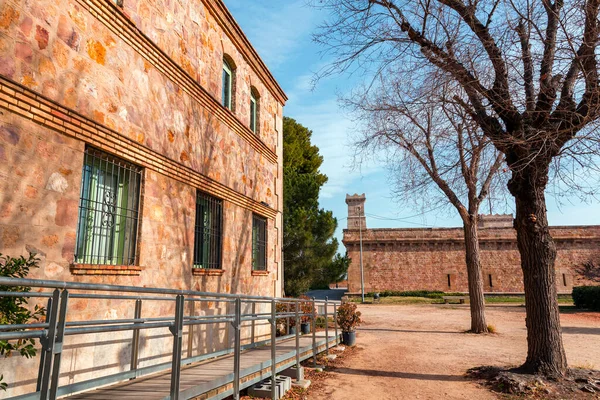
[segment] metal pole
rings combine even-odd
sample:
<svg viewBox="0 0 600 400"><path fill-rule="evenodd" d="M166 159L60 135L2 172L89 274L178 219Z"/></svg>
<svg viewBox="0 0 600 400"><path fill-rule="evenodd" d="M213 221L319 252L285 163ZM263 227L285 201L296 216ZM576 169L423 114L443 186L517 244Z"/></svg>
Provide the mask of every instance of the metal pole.
<svg viewBox="0 0 600 400"><path fill-rule="evenodd" d="M64 333L65 329L68 300L68 290L63 290L61 294L57 324L56 337L52 351L53 355L52 379L51 379L49 399L55 400L57 396L58 385L59 383L61 358L63 346Z"/></svg>
<svg viewBox="0 0 600 400"><path fill-rule="evenodd" d="M139 353L139 339L140 333L139 329L134 329L133 332L132 342L131 361L130 370L134 371L137 370L138 365ZM135 305L134 318L137 319L141 319L142 302L141 298L135 301Z"/></svg>
<svg viewBox="0 0 600 400"><path fill-rule="evenodd" d="M312 330L313 336L312 336L313 358L313 365L315 369L317 364L316 359L317 352L316 339L316 306L315 299L313 296L312 301Z"/></svg>
<svg viewBox="0 0 600 400"><path fill-rule="evenodd" d="M299 336L300 326L299 313L300 303L297 299L296 303L295 318L295 324L296 330L295 334L296 356L296 381L300 381L300 353Z"/></svg>
<svg viewBox="0 0 600 400"><path fill-rule="evenodd" d="M235 319L233 323L234 333L234 374L233 391L233 395L235 400L239 400L240 396L240 372L241 350L241 299L237 298L235 301Z"/></svg>
<svg viewBox="0 0 600 400"><path fill-rule="evenodd" d="M56 338L56 328L58 317L58 313L60 297L60 291L55 288L52 298L52 306L49 319L49 326L47 334L41 341L43 350L46 354L45 355L42 380L41 381L40 400L44 400L48 399L48 393L50 385L51 370L53 358L53 350Z"/></svg>
<svg viewBox="0 0 600 400"><path fill-rule="evenodd" d="M362 303L366 302L365 301L364 284L364 280L363 259L363 253L362 232L362 219L359 219L359 227L360 249L360 259L359 257L360 262L361 284L361 291Z"/></svg>
<svg viewBox="0 0 600 400"><path fill-rule="evenodd" d="M255 340L255 320L253 319L251 323L251 343L254 344ZM251 305L252 309L251 308L252 316L254 319L256 316L256 303L254 302L253 301Z"/></svg>
<svg viewBox="0 0 600 400"><path fill-rule="evenodd" d="M290 318L288 317L286 317L286 334L290 334ZM286 314L289 314L290 303L286 303Z"/></svg>
<svg viewBox="0 0 600 400"><path fill-rule="evenodd" d="M326 355L329 355L329 344L328 325L328 296L326 296L325 301L325 309L324 313L325 321L326 344Z"/></svg>
<svg viewBox="0 0 600 400"><path fill-rule="evenodd" d="M173 325L169 328L173 336L173 345L172 364L171 377L170 400L179 400L180 382L181 362L182 344L184 312L185 301L183 295L177 295L176 300L175 320Z"/></svg>
<svg viewBox="0 0 600 400"><path fill-rule="evenodd" d="M271 321L270 319L271 327L271 389L271 396L272 400L277 400L279 397L277 392L276 371L276 301L274 298L271 302Z"/></svg>
<svg viewBox="0 0 600 400"><path fill-rule="evenodd" d="M335 329L335 333L336 341L335 340L336 346L339 342L338 328L337 317L337 304L334 303L334 317L333 315Z"/></svg>
<svg viewBox="0 0 600 400"><path fill-rule="evenodd" d="M190 358L193 356L193 352L194 326L193 324L188 326L188 338L187 353L187 357ZM190 301L190 315L191 317L195 316L195 306L196 302L194 301Z"/></svg>
<svg viewBox="0 0 600 400"><path fill-rule="evenodd" d="M42 378L44 370L44 367L47 350L44 346L44 343L48 340L46 335L46 339L40 338L40 343L42 347L40 354L40 360L37 381L36 388L36 392L40 392L42 384ZM52 313L52 298L49 298L47 302L46 313L44 320L44 323L48 323L50 316Z"/></svg>

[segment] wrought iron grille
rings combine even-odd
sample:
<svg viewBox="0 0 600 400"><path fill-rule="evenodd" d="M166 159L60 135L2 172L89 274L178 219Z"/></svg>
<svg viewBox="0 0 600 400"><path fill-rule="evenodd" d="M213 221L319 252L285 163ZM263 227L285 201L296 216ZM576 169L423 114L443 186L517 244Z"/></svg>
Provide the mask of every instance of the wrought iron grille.
<svg viewBox="0 0 600 400"><path fill-rule="evenodd" d="M76 263L111 265L132 265L136 263L136 243L139 214L139 203L142 168L134 165L96 149L88 147L85 151L79 208L76 251L75 258Z"/></svg>
<svg viewBox="0 0 600 400"><path fill-rule="evenodd" d="M195 227L194 250L194 268L213 269L221 269L222 235L222 200L213 197L204 193L197 191Z"/></svg>
<svg viewBox="0 0 600 400"><path fill-rule="evenodd" d="M253 241L252 264L253 270L262 271L266 271L267 267L267 219L253 213L253 224L252 237Z"/></svg>

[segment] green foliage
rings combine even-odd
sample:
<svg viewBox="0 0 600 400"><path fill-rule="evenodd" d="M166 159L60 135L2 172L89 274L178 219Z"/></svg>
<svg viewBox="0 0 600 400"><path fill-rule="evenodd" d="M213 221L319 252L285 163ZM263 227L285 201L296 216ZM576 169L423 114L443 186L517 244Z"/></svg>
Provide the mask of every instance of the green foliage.
<svg viewBox="0 0 600 400"><path fill-rule="evenodd" d="M45 315L45 308L36 305L33 311L26 307L27 303L27 297L9 297L5 296L0 298L0 324L26 324L33 320L38 322L41 317ZM22 256L18 258L13 258L0 254L0 276L15 278L25 278L28 274L31 268L38 268L39 259L34 254L30 254L27 259ZM4 341L0 341L0 354L10 358L13 352L17 352L22 356L29 358L35 356L36 352L33 339L27 339L14 342ZM0 286L0 291L19 292L29 292L32 288L26 287Z"/></svg>
<svg viewBox="0 0 600 400"><path fill-rule="evenodd" d="M330 265L338 247L338 240L332 237L338 224L331 211L319 208L318 196L321 188L327 181L327 177L318 171L324 159L319 154L319 149L310 142L312 132L292 119L284 118L283 132L284 208L283 212L284 224L283 240L285 293L291 296L297 296L305 292L321 278L323 270Z"/></svg>
<svg viewBox="0 0 600 400"><path fill-rule="evenodd" d="M314 289L329 289L329 284L343 281L346 275L351 261L347 254L343 256L336 254L333 260L323 268L319 272L317 279L314 282L311 288Z"/></svg>
<svg viewBox="0 0 600 400"><path fill-rule="evenodd" d="M574 287L572 293L573 300L576 308L583 309L588 309L596 311L600 311L600 286L582 286L578 287Z"/></svg>
<svg viewBox="0 0 600 400"><path fill-rule="evenodd" d="M343 332L350 332L355 330L355 328L363 322L360 317L361 317L361 312L357 310L357 305L353 303L347 302L340 305L337 309L337 322Z"/></svg>

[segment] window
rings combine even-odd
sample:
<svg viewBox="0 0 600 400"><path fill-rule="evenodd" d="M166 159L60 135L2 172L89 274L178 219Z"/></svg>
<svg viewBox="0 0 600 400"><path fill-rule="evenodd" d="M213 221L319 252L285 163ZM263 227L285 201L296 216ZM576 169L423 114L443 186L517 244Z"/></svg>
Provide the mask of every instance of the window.
<svg viewBox="0 0 600 400"><path fill-rule="evenodd" d="M123 7L123 0L113 0L116 5L120 7Z"/></svg>
<svg viewBox="0 0 600 400"><path fill-rule="evenodd" d="M448 288L451 288L451 275L449 274L447 274L447 282Z"/></svg>
<svg viewBox="0 0 600 400"><path fill-rule="evenodd" d="M195 225L194 252L193 264L194 268L211 269L221 269L222 228L222 200L210 196L201 192L197 192Z"/></svg>
<svg viewBox="0 0 600 400"><path fill-rule="evenodd" d="M257 131L257 101L254 95L255 94L251 94L250 101L250 128L255 134Z"/></svg>
<svg viewBox="0 0 600 400"><path fill-rule="evenodd" d="M255 88L253 87L251 88L250 103L250 129L256 134L258 134L259 120L259 96Z"/></svg>
<svg viewBox="0 0 600 400"><path fill-rule="evenodd" d="M563 282L563 286L567 287L565 286L567 286L567 281L566 274L564 273L562 274Z"/></svg>
<svg viewBox="0 0 600 400"><path fill-rule="evenodd" d="M75 261L84 264L117 265L133 265L136 261L136 242L139 214L139 201L142 169L134 165L95 149L87 148L85 152L79 208Z"/></svg>
<svg viewBox="0 0 600 400"><path fill-rule="evenodd" d="M253 214L252 239L252 269L256 271L267 271L267 254L266 250L267 244L267 220L260 216Z"/></svg>
<svg viewBox="0 0 600 400"><path fill-rule="evenodd" d="M231 110L232 110L232 103L233 73L233 69L231 65L228 61L224 59L223 62L222 90L222 102L223 106Z"/></svg>
<svg viewBox="0 0 600 400"><path fill-rule="evenodd" d="M488 274L489 285L491 289L493 287L493 283L492 274Z"/></svg>

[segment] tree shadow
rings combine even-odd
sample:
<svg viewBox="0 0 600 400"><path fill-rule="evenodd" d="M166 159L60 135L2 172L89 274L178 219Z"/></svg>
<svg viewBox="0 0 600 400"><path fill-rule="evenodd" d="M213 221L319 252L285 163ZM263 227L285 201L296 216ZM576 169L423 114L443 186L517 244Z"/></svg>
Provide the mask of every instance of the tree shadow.
<svg viewBox="0 0 600 400"><path fill-rule="evenodd" d="M432 374L413 373L409 372L391 371L364 369L342 368L338 368L334 370L336 373L354 375L377 377L384 377L406 379L453 382L461 382L465 381L465 377L454 375Z"/></svg>

